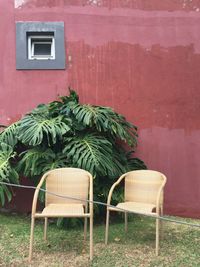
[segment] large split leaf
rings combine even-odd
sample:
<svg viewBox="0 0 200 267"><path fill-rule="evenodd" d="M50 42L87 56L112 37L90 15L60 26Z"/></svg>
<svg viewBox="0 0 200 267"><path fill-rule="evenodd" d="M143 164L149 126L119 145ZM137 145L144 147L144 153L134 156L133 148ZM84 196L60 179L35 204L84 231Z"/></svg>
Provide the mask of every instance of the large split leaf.
<svg viewBox="0 0 200 267"><path fill-rule="evenodd" d="M47 163L46 161L43 167L43 171L46 172L46 171L58 168L67 167L71 166L71 165L68 159L66 154L60 153L54 153L53 157L51 157L51 158Z"/></svg>
<svg viewBox="0 0 200 267"><path fill-rule="evenodd" d="M15 152L13 152L13 148L10 146L4 143L1 143L0 146L0 182L17 183L18 183L18 175L17 173L11 165L10 160L15 156ZM11 196L12 196L11 192L8 186L0 183L0 204L3 205L5 204L6 197L9 202L11 200Z"/></svg>
<svg viewBox="0 0 200 267"><path fill-rule="evenodd" d="M57 140L61 139L63 135L71 129L71 120L65 118L61 115L56 117L52 117L48 114L44 114L38 113L40 114L29 114L24 117L21 121L19 126L19 130L18 134L20 139L22 143L27 144L32 146L36 146L42 143L46 137L48 145L54 144L58 141Z"/></svg>
<svg viewBox="0 0 200 267"><path fill-rule="evenodd" d="M49 104L49 109L52 114L58 114L62 113L62 110L65 109L65 114L69 112L66 111L69 111L70 113L71 109L70 108L71 104L75 104L79 103L79 97L77 93L69 87L69 96L59 96L59 100L58 101L54 101Z"/></svg>
<svg viewBox="0 0 200 267"><path fill-rule="evenodd" d="M17 166L17 170L27 177L31 177L43 174L44 170L43 169L46 164L48 164L49 160L50 162L54 156L54 152L49 148L41 147L38 146L38 147L33 148L23 152L20 155L21 158Z"/></svg>
<svg viewBox="0 0 200 267"><path fill-rule="evenodd" d="M81 124L90 127L94 127L96 128L98 132L105 132L128 143L128 144L132 146L136 145L137 141L137 131L136 133L137 127L132 124L126 121L126 119L121 115L113 111L111 108L107 107L87 105L82 105L74 103L72 103L66 108L64 108L62 112L66 113L67 115L69 112L68 108L70 108L75 117L78 121Z"/></svg>
<svg viewBox="0 0 200 267"><path fill-rule="evenodd" d="M15 156L15 152L13 152L13 148L5 143L1 143L0 148L0 180L8 180L9 177L11 172L12 172L12 168L10 164L10 159L14 157Z"/></svg>
<svg viewBox="0 0 200 267"><path fill-rule="evenodd" d="M136 170L147 169L146 165L145 164L141 159L133 157L133 155L134 151L130 151L126 153L127 162L126 167L127 171Z"/></svg>
<svg viewBox="0 0 200 267"><path fill-rule="evenodd" d="M86 134L77 135L73 137L69 137L65 139L65 145L63 153L66 153L68 158L72 160L74 166L90 171L94 175L105 175L108 173L108 169L111 173L113 169L112 145L106 138L96 134L88 133Z"/></svg>
<svg viewBox="0 0 200 267"><path fill-rule="evenodd" d="M5 205L6 199L9 201L11 201L12 197L12 194L8 186L3 184L1 184L0 187L0 203L3 207Z"/></svg>
<svg viewBox="0 0 200 267"><path fill-rule="evenodd" d="M14 123L9 126L0 133L0 143L2 143L2 142L7 144L13 147L15 146L18 141L17 136L18 132L18 128L19 122L15 122L17 123Z"/></svg>
<svg viewBox="0 0 200 267"><path fill-rule="evenodd" d="M70 164L69 163L65 154L59 153L54 153L53 149L38 146L38 147L33 148L26 151L20 154L21 159L18 164L17 166L17 170L21 173L28 177L40 176L47 171L53 169L62 167L66 167Z"/></svg>

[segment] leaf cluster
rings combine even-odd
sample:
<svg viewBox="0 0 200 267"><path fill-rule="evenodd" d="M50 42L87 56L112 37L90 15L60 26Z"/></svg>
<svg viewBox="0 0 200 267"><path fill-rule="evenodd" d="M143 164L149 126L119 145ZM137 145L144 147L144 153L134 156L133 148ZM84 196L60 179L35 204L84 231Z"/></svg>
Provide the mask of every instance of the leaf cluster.
<svg viewBox="0 0 200 267"><path fill-rule="evenodd" d="M94 183L94 194L96 200L106 201L108 191L111 185L119 175L129 170L146 168L145 164L140 160L133 157L134 150L137 145L137 127L126 120L125 117L117 113L110 107L97 106L86 104L80 104L78 96L76 92L69 88L69 95L59 97L59 99L48 104L41 104L27 114L20 120L12 124L0 133L0 141L2 144L0 148L0 179L16 182L21 175L31 178L35 181L46 171L55 168L68 166L81 168L91 172L95 178ZM6 199L1 196L6 195L10 199L9 193L5 193L5 189L0 185L0 201L3 205ZM119 199L120 195L116 195L116 200ZM13 177L17 177L13 181Z"/></svg>

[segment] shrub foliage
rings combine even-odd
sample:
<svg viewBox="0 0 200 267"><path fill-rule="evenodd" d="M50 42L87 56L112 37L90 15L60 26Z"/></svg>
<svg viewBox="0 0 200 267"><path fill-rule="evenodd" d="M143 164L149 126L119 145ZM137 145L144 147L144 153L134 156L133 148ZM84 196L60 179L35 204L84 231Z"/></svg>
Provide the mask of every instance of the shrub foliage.
<svg viewBox="0 0 200 267"><path fill-rule="evenodd" d="M137 145L137 127L127 121L124 116L117 113L110 107L97 106L86 104L80 104L78 94L69 88L69 96L59 97L59 101L54 101L48 104L42 104L27 114L20 120L12 124L3 131L0 135L0 181L18 183L21 175L26 176L37 182L39 177L48 170L60 167L75 167L82 168L92 173L94 177L94 199L98 201L106 201L108 192L115 179L123 173L131 170L142 169L146 168L145 164L139 159L133 157L134 151ZM4 205L6 197L9 201L12 195L9 187L5 185L0 185L0 204ZM116 194L114 199L119 200L121 194Z"/></svg>

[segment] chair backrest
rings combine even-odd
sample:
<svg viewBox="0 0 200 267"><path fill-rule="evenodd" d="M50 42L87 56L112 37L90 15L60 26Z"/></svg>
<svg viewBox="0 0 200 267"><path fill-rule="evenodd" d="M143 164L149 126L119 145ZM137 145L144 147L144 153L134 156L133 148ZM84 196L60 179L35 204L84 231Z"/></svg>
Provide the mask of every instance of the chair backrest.
<svg viewBox="0 0 200 267"><path fill-rule="evenodd" d="M91 184L91 180L90 180L92 177L90 173L84 170L76 168L59 168L48 172L48 174L46 180L46 190L55 194L64 196L86 200L88 200L89 190L89 188ZM46 193L46 205L54 203L55 204L74 203L78 203L87 204L83 201L75 200L68 198L64 198L60 197L50 194Z"/></svg>
<svg viewBox="0 0 200 267"><path fill-rule="evenodd" d="M134 171L128 172L125 176L125 201L135 202L146 203L156 204L158 194L161 192L160 203L164 202L163 201L163 189L166 182L166 176L161 173L156 171L146 170L136 170L138 171Z"/></svg>

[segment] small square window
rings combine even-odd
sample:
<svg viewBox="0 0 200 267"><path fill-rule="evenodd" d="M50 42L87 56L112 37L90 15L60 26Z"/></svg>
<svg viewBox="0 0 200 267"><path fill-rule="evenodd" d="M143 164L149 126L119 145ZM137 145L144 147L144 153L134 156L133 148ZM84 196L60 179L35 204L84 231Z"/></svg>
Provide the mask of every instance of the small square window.
<svg viewBox="0 0 200 267"><path fill-rule="evenodd" d="M34 59L41 60L51 60L55 59L55 43L54 36L44 35L37 36L33 35L29 35L31 36L28 36L28 59L31 60L36 60Z"/></svg>
<svg viewBox="0 0 200 267"><path fill-rule="evenodd" d="M65 47L64 26L64 22L47 22L33 21L29 22L22 21L24 22L16 22L16 69L20 70L37 69L65 69L66 66L65 61Z"/></svg>

